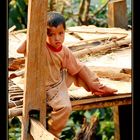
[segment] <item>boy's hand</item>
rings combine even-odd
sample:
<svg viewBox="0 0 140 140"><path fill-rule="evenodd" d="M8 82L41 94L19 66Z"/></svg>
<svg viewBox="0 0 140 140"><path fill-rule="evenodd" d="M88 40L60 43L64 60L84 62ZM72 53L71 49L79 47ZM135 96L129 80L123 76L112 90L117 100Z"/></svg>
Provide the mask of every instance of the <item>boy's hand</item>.
<svg viewBox="0 0 140 140"><path fill-rule="evenodd" d="M93 94L99 96L106 96L114 94L117 94L115 93L119 90L113 89L112 88L105 86L104 86L100 87L100 88L93 91Z"/></svg>

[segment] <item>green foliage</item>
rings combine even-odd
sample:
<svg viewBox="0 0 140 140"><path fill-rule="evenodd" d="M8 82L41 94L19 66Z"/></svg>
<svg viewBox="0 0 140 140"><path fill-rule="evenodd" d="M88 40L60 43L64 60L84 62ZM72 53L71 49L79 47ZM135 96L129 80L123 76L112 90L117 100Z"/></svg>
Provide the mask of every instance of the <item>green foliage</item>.
<svg viewBox="0 0 140 140"><path fill-rule="evenodd" d="M66 126L63 130L61 136L61 140L72 140L76 135L76 134L80 132L84 119L86 119L86 121L90 123L90 119L93 115L97 117L98 117L99 123L99 124L97 127L96 134L95 138L98 140L114 140L114 123L112 117L113 116L112 109L110 108L103 108L101 109L95 109L83 111L73 111L71 114ZM16 117L9 121L9 140L20 140L21 134L21 124L19 120Z"/></svg>
<svg viewBox="0 0 140 140"><path fill-rule="evenodd" d="M22 29L27 28L27 16L28 0L10 0L9 5L9 28L13 26L14 25L16 25L17 28L15 29ZM92 24L98 27L108 27L107 20L107 6L106 6L97 14L93 17L91 16L94 15L99 7L101 7L101 5L105 4L107 0L101 0L95 5L91 2L89 11L89 15L90 15L88 20L88 24ZM77 26L78 24L78 17L79 5L81 1L82 0L69 0L68 2L72 4L64 6L63 14L66 20L66 24L68 27L71 26ZM131 11L128 11L128 24L131 25L132 25L132 18Z"/></svg>
<svg viewBox="0 0 140 140"><path fill-rule="evenodd" d="M21 124L19 120L17 120L19 119L15 117L15 119L14 117L11 121L10 119L8 125L9 123L9 134L8 132L9 136L9 140L20 140L21 136Z"/></svg>
<svg viewBox="0 0 140 140"><path fill-rule="evenodd" d="M94 17L90 18L89 19L88 23L91 24L92 24L98 27L108 27L107 20L107 7L104 8L95 15ZM89 11L90 15L94 15L96 10L100 7L97 5L93 6L95 5L91 6L90 7Z"/></svg>
<svg viewBox="0 0 140 140"><path fill-rule="evenodd" d="M128 21L128 25L132 25L132 12L131 11L127 13Z"/></svg>
<svg viewBox="0 0 140 140"><path fill-rule="evenodd" d="M103 108L101 109L95 109L84 111L73 111L67 124L67 126L63 130L61 135L61 139L64 140L72 140L79 131L80 133L80 130L82 126L84 118L86 118L86 121L89 122L91 122L90 121L91 116L95 115L97 118L98 116L99 124L97 127L96 134L95 138L99 140L114 140L114 123L112 119L113 113L111 108Z"/></svg>
<svg viewBox="0 0 140 140"><path fill-rule="evenodd" d="M9 4L9 28L13 26L14 25L15 25L17 30L19 29L23 29L27 27L27 0L11 0Z"/></svg>
<svg viewBox="0 0 140 140"><path fill-rule="evenodd" d="M107 0L100 0L101 5L102 4L106 3Z"/></svg>

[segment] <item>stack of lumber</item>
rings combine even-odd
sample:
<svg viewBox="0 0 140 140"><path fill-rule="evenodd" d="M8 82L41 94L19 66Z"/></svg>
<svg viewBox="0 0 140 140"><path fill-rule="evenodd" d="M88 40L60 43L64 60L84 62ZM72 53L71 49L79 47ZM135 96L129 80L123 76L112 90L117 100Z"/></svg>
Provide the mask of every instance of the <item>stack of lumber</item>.
<svg viewBox="0 0 140 140"><path fill-rule="evenodd" d="M125 104L129 101L122 101L122 99L127 98L131 99L131 32L120 28L101 28L91 25L89 26L85 26L69 27L66 31L66 35L64 45L70 48L76 57L86 65L90 68L91 71L96 72L100 79L102 83L118 90L118 94L113 96L107 97L97 97L88 92L82 88L72 85L69 90L69 93L71 98L73 109L76 110L90 109L90 107L99 107L112 106L118 104ZM11 31L9 34L9 65L8 69L9 71L9 75L15 72L20 71L24 69L25 60L23 54L17 54L16 50L20 44L26 37L26 29L24 32L20 31ZM22 115L22 111L24 84L24 75L20 74L23 76L19 76L10 80L9 81L9 118L16 116ZM129 102L130 104L130 99ZM97 103L95 104L92 103Z"/></svg>

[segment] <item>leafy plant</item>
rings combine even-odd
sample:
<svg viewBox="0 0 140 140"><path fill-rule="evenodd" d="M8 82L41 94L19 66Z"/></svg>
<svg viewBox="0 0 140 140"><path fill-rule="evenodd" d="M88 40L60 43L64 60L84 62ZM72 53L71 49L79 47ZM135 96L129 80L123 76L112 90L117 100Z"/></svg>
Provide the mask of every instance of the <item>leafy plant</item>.
<svg viewBox="0 0 140 140"><path fill-rule="evenodd" d="M23 29L27 27L27 9L28 5L27 4L27 0L11 0L9 3L9 28L13 26L14 25L15 25L17 30L19 29Z"/></svg>
<svg viewBox="0 0 140 140"><path fill-rule="evenodd" d="M113 116L112 109L110 108L103 108L101 109L95 109L84 111L73 111L68 122L66 127L63 129L61 137L62 140L72 140L75 136L78 132L79 133L83 124L83 120L86 119L87 122L90 122L90 119L92 115L94 115L98 117L99 123L97 127L95 138L99 140L113 140L114 136L114 123L112 117Z"/></svg>
<svg viewBox="0 0 140 140"><path fill-rule="evenodd" d="M9 121L8 125L9 123L9 130L8 137L9 135L9 140L20 140L21 136L21 124L17 117L14 118L10 120Z"/></svg>

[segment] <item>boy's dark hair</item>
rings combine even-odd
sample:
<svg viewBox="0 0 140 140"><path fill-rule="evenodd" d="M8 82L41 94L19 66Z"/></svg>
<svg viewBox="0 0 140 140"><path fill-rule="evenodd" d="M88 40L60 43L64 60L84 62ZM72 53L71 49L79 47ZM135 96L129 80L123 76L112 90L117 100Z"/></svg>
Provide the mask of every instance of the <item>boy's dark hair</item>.
<svg viewBox="0 0 140 140"><path fill-rule="evenodd" d="M48 12L47 17L47 26L52 27L56 27L61 24L63 24L64 28L65 29L66 29L65 20L63 16L59 13L58 12L50 11L52 12Z"/></svg>

